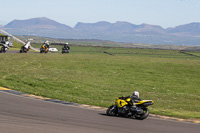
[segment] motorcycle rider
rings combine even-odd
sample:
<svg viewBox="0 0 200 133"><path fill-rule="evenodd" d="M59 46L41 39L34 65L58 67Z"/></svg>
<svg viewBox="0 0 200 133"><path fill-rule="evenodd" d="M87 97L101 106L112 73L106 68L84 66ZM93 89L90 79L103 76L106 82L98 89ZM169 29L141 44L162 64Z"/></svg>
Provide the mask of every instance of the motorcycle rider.
<svg viewBox="0 0 200 133"><path fill-rule="evenodd" d="M137 108L135 103L139 102L140 100L141 102L141 98L139 96L139 92L138 91L134 91L132 95L133 96L129 96L125 97L125 99L130 98L131 98L132 105L131 108L133 111L136 111ZM129 115L133 114L131 113L129 114L127 115Z"/></svg>
<svg viewBox="0 0 200 133"><path fill-rule="evenodd" d="M121 97L124 99L131 98L131 100L134 106L134 103L136 103L142 100L141 99L139 96L139 92L138 91L134 91L132 95L132 96Z"/></svg>
<svg viewBox="0 0 200 133"><path fill-rule="evenodd" d="M139 92L138 91L134 91L132 96L131 97L131 98L134 103L137 102L141 101L141 98L139 96Z"/></svg>
<svg viewBox="0 0 200 133"><path fill-rule="evenodd" d="M131 97L132 105L131 109L133 110L131 111L137 111L137 108L135 103L137 103L142 100L141 99L139 96L139 92L138 91L134 91L132 96Z"/></svg>
<svg viewBox="0 0 200 133"><path fill-rule="evenodd" d="M26 40L23 42L25 42L24 46L21 47L20 53L26 52L25 53L28 51L29 51L30 47L30 41Z"/></svg>
<svg viewBox="0 0 200 133"><path fill-rule="evenodd" d="M46 48L44 49L49 48L49 41L45 41L43 44L43 46Z"/></svg>
<svg viewBox="0 0 200 133"><path fill-rule="evenodd" d="M9 50L9 41L7 39L4 43L3 41L2 47L0 52L6 52L7 50L8 48Z"/></svg>
<svg viewBox="0 0 200 133"><path fill-rule="evenodd" d="M66 42L63 47L62 49L62 53L69 53L70 49L69 45L68 47L68 42Z"/></svg>
<svg viewBox="0 0 200 133"><path fill-rule="evenodd" d="M64 46L64 47L66 50L70 50L70 47L69 47L67 42Z"/></svg>

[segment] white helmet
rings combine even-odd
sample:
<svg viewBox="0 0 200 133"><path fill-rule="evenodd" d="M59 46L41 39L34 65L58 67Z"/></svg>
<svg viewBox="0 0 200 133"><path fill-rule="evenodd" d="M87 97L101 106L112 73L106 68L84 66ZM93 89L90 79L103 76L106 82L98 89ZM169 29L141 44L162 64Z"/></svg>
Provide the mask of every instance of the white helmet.
<svg viewBox="0 0 200 133"><path fill-rule="evenodd" d="M135 96L139 97L139 92L138 91L134 91L133 94L133 96Z"/></svg>
<svg viewBox="0 0 200 133"><path fill-rule="evenodd" d="M68 42L65 43L68 45Z"/></svg>
<svg viewBox="0 0 200 133"><path fill-rule="evenodd" d="M50 44L49 43L48 39L47 41L45 41L46 44Z"/></svg>

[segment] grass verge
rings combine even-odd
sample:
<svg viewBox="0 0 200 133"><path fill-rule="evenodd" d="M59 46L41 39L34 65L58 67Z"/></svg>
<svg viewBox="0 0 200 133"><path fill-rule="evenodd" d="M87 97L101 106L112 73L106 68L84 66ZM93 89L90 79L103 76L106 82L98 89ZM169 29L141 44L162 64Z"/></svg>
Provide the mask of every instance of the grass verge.
<svg viewBox="0 0 200 133"><path fill-rule="evenodd" d="M77 52L82 49L78 47L76 53L72 48L70 54L53 53L43 54L36 54L32 53L22 54L0 54L0 86L24 92L57 99L64 100L71 102L81 103L106 107L110 106L118 96L122 96L131 95L134 90L139 90L142 99L151 99L155 101L155 104L149 108L151 113L177 117L182 118L195 118L200 119L200 81L200 59L180 54L176 51L174 54L170 54L170 51L164 51L169 54L163 54L163 52L153 51L158 53L151 55L147 54L127 54L123 55L119 53L124 53L124 49L117 50L111 49L105 49L108 51L115 54L111 55L101 52L93 52L93 54L86 52ZM145 49L142 53L146 53Z"/></svg>

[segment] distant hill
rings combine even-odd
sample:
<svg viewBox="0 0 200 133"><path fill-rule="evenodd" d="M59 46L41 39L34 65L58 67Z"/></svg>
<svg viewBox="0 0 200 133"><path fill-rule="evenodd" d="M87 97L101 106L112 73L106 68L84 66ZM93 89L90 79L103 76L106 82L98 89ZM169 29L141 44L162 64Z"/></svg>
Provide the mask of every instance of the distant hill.
<svg viewBox="0 0 200 133"><path fill-rule="evenodd" d="M42 18L36 18L25 20L14 20L6 25L4 28L22 28L35 29L42 28L46 29L44 28L49 29L64 29L62 28L66 29L71 30L72 28L66 25L62 24L59 23L53 20L49 19L45 17L40 17Z"/></svg>
<svg viewBox="0 0 200 133"><path fill-rule="evenodd" d="M49 19L45 17L39 17L41 18L36 18L24 20L14 20L9 23L3 27L4 30L12 34L17 35L32 35L37 36L54 37L59 36L66 33L67 32L69 32L73 30L71 27L64 24L59 23L53 20Z"/></svg>
<svg viewBox="0 0 200 133"><path fill-rule="evenodd" d="M39 18L35 18L24 20L14 20L1 28L12 34L17 35L23 35L40 36L56 38L71 39L91 39L108 40L118 42L131 42L135 43L154 44L162 44L185 45L200 45L200 23L193 23L177 26L173 28L169 28L165 29L160 26L156 25L145 24L137 25L124 21L119 21L115 23L110 23L105 21L101 21L96 23L85 23L79 22L73 27L68 26L47 18L43 17Z"/></svg>
<svg viewBox="0 0 200 133"><path fill-rule="evenodd" d="M195 36L199 37L200 35L200 23L191 23L189 24L188 24L177 26L174 28L168 28L167 31L169 33L173 33L181 35L190 36L196 37Z"/></svg>
<svg viewBox="0 0 200 133"><path fill-rule="evenodd" d="M100 21L102 22L92 23L82 23L80 22L75 25L74 29L80 31L107 31L112 24L108 22Z"/></svg>
<svg viewBox="0 0 200 133"><path fill-rule="evenodd" d="M143 24L141 26L140 24L136 30L135 28L135 32L145 34L151 34L152 36L152 34L156 35L165 34L165 30L160 26L155 25Z"/></svg>
<svg viewBox="0 0 200 133"><path fill-rule="evenodd" d="M101 32L122 33L150 33L157 33L159 34L164 32L164 29L162 27L154 25L143 24L141 25L136 25L123 21L119 21L115 23L111 23L102 21L103 22L91 23L82 23L80 22L73 28L79 31L94 31Z"/></svg>

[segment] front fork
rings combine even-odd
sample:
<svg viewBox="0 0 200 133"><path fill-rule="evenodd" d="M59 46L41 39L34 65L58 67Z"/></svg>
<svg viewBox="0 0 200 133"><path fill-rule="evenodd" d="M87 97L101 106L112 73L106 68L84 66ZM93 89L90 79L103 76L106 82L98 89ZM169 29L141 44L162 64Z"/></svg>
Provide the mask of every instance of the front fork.
<svg viewBox="0 0 200 133"><path fill-rule="evenodd" d="M114 113L118 113L118 109L117 105L114 105L112 109L112 110Z"/></svg>

